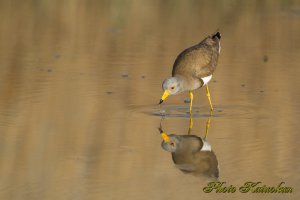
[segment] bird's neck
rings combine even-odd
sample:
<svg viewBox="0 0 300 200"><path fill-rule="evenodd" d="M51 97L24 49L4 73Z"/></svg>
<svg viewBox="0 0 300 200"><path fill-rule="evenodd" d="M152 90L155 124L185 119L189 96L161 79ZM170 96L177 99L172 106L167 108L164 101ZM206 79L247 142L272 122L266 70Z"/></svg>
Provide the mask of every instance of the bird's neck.
<svg viewBox="0 0 300 200"><path fill-rule="evenodd" d="M195 78L187 78L181 75L176 75L175 78L177 78L177 79L180 84L180 86L182 89L181 93L182 92L184 91L184 88L190 88L190 90L194 90L198 88L202 85L200 80Z"/></svg>
<svg viewBox="0 0 300 200"><path fill-rule="evenodd" d="M185 83L186 85L188 81L186 77L183 76L178 74L178 75L173 76L177 79L178 83L180 83L181 86L185 85Z"/></svg>

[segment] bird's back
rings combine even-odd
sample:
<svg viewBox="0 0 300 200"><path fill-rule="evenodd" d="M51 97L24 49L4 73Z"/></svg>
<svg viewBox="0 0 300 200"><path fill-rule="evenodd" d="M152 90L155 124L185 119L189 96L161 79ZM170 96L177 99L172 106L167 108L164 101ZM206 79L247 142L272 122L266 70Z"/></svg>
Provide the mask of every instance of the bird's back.
<svg viewBox="0 0 300 200"><path fill-rule="evenodd" d="M216 68L220 50L220 39L221 37L219 32L211 35L207 37L202 41L198 44L186 49L178 55L173 66L172 76L180 75L184 75L184 76L188 75L195 78L199 79L210 75L214 72Z"/></svg>

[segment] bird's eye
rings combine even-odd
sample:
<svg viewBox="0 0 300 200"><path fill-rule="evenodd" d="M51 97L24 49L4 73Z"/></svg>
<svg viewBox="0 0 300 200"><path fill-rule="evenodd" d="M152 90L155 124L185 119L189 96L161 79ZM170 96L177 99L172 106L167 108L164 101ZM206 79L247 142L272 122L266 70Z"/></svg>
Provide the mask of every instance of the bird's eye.
<svg viewBox="0 0 300 200"><path fill-rule="evenodd" d="M175 87L173 86L171 87L172 91Z"/></svg>

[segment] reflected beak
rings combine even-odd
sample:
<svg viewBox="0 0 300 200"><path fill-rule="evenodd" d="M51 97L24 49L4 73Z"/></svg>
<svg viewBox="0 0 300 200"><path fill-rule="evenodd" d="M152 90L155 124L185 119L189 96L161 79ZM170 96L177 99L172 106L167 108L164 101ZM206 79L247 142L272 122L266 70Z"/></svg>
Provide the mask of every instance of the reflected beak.
<svg viewBox="0 0 300 200"><path fill-rule="evenodd" d="M169 90L165 90L160 100L159 104L160 104L169 96L170 92Z"/></svg>
<svg viewBox="0 0 300 200"><path fill-rule="evenodd" d="M169 136L165 133L163 133L165 132L161 133L161 138L162 136L163 141L167 143L168 142L170 142Z"/></svg>

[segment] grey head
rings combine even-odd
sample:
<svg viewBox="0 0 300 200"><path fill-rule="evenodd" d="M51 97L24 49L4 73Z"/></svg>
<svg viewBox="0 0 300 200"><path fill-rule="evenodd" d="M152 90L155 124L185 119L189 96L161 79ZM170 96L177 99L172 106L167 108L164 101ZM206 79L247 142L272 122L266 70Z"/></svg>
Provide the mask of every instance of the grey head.
<svg viewBox="0 0 300 200"><path fill-rule="evenodd" d="M170 95L174 95L179 93L183 91L183 80L177 77L171 77L169 78L164 80L162 84L162 87L165 92L167 89L170 93Z"/></svg>
<svg viewBox="0 0 300 200"><path fill-rule="evenodd" d="M184 91L184 80L179 77L171 77L169 78L164 80L162 86L164 92L160 100L159 104L160 104L170 95L174 95Z"/></svg>
<svg viewBox="0 0 300 200"><path fill-rule="evenodd" d="M163 141L161 144L162 148L167 151L172 153L178 151L176 150L180 149L180 146L181 140L180 136L174 135L175 134L170 134L169 136L168 134L169 140L168 142Z"/></svg>
<svg viewBox="0 0 300 200"><path fill-rule="evenodd" d="M203 146L203 141L200 137L193 135L179 135L172 134L168 135L168 141L163 140L162 144L161 144L163 149L169 152L174 153L187 153L187 154L196 152L201 150Z"/></svg>

